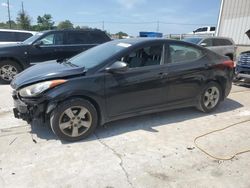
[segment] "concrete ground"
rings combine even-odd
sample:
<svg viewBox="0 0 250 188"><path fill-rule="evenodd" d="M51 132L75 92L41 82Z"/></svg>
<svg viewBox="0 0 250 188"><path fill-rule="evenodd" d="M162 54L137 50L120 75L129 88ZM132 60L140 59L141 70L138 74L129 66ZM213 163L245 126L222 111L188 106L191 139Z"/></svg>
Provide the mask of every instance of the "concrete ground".
<svg viewBox="0 0 250 188"><path fill-rule="evenodd" d="M11 111L12 103L10 86L0 86L0 187L67 187L122 188L181 187L207 187L246 188L250 187L250 153L239 155L228 161L215 160L201 152L194 144L195 137L210 131L241 121L250 120L250 88L234 86L229 98L224 101L213 114L204 114L192 108L171 111L117 121L107 124L105 128L101 127L88 139L77 143L68 143L62 142L55 137L48 128L35 125L31 128L23 121L14 119ZM250 121L207 136L198 140L198 144L213 155L222 157L226 157L245 149L250 149Z"/></svg>

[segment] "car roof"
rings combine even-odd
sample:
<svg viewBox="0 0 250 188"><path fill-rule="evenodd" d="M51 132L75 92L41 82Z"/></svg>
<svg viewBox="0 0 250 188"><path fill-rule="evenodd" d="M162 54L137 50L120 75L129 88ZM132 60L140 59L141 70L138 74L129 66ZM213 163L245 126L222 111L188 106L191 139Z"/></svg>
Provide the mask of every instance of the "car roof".
<svg viewBox="0 0 250 188"><path fill-rule="evenodd" d="M187 38L191 38L204 39L211 38L218 39L222 39L233 40L231 38L227 37L213 36L196 36L198 37L194 36L195 37L189 36L191 37L185 37Z"/></svg>
<svg viewBox="0 0 250 188"><path fill-rule="evenodd" d="M40 32L44 33L49 32L53 32L68 31L86 31L101 32L105 32L99 29L85 28L87 29L59 29L45 30Z"/></svg>
<svg viewBox="0 0 250 188"><path fill-rule="evenodd" d="M122 39L113 40L115 44L116 43L124 43L133 44L131 45L147 42L162 41L175 41L177 40L167 39L161 38L157 38L143 37L145 38L141 37L136 38Z"/></svg>
<svg viewBox="0 0 250 188"><path fill-rule="evenodd" d="M38 32L34 31L21 30L9 29L0 29L0 33L1 31L4 32L14 32L27 33L35 34Z"/></svg>

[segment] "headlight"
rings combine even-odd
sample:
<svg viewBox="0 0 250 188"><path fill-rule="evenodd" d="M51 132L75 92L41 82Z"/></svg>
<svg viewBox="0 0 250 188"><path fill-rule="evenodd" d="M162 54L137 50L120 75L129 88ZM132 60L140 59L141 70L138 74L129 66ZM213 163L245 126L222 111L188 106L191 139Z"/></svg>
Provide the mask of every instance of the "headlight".
<svg viewBox="0 0 250 188"><path fill-rule="evenodd" d="M29 86L24 88L19 91L20 96L25 97L35 97L45 91L52 88L57 86L66 82L68 80L51 80L53 81L48 81L42 82L35 84Z"/></svg>

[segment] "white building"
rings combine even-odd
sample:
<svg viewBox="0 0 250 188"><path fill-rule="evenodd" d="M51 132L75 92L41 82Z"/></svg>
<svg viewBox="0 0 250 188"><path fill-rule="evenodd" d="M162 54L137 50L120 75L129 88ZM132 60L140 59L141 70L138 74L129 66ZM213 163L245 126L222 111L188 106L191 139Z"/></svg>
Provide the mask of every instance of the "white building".
<svg viewBox="0 0 250 188"><path fill-rule="evenodd" d="M245 33L250 29L250 0L221 0L221 6L220 11L217 28L216 35L219 36L229 37L233 39L240 51L250 50L250 40Z"/></svg>

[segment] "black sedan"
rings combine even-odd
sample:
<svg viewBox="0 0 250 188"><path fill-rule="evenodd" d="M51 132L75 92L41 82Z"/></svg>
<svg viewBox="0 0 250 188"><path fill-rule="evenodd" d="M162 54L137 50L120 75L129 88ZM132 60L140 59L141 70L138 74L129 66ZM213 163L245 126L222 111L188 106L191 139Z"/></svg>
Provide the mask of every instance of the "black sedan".
<svg viewBox="0 0 250 188"><path fill-rule="evenodd" d="M29 123L35 118L40 118L49 123L54 133L61 139L69 141L76 141L85 138L95 130L96 126L118 119L176 108L189 107L193 106L204 112L211 112L227 97L231 89L233 74L233 62L227 58L219 55L202 47L181 41L158 39L127 39L112 41L93 48L82 53L70 59L58 62L52 61L37 65L29 68L15 77L11 84L13 90L13 97L15 105L14 114L16 118L21 118Z"/></svg>

